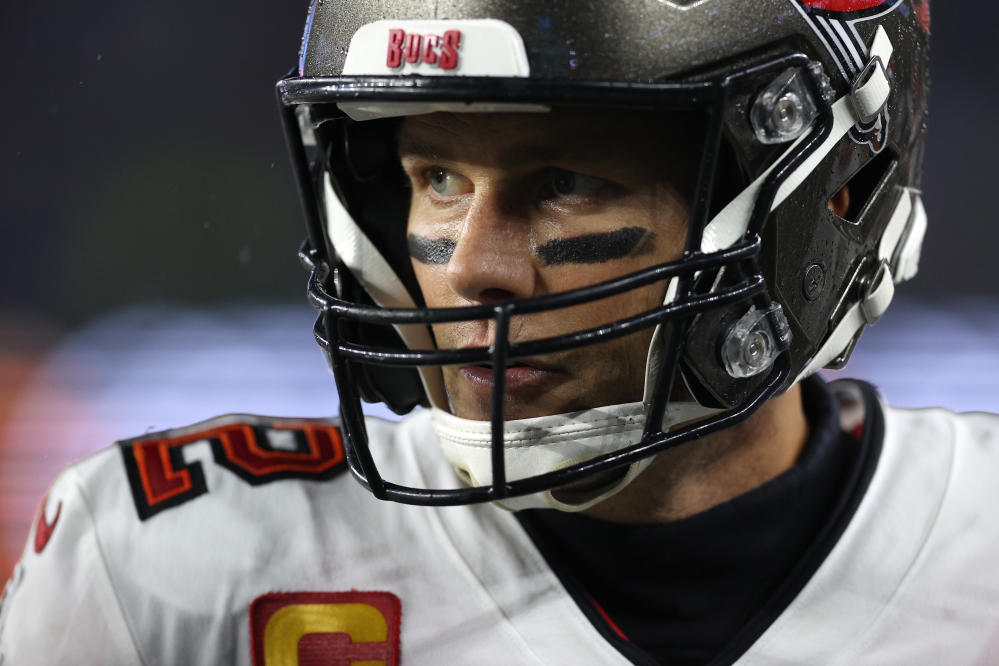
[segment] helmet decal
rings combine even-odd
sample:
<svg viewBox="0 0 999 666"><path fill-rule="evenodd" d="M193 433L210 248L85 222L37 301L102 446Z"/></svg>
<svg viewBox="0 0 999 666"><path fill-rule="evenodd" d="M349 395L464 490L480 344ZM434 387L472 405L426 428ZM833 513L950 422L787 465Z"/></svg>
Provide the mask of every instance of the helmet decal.
<svg viewBox="0 0 999 666"><path fill-rule="evenodd" d="M869 0L790 0L805 20L836 62L840 73L846 81L852 81L867 64L868 46L860 36L855 24L894 10L903 0L873 2ZM875 12L859 14L855 11L859 9L862 4L866 9L874 8Z"/></svg>
<svg viewBox="0 0 999 666"><path fill-rule="evenodd" d="M402 68L404 62L411 64L423 63L429 65L435 65L444 70L451 70L457 68L462 35L460 30L446 30L443 35L431 34L407 33L404 29L396 28L388 30L388 44L386 66L392 69Z"/></svg>
<svg viewBox="0 0 999 666"><path fill-rule="evenodd" d="M834 12L851 12L868 9L886 4L891 0L801 0L803 4L813 8Z"/></svg>
<svg viewBox="0 0 999 666"><path fill-rule="evenodd" d="M839 71L845 80L853 82L868 63L868 47L860 36L855 24L874 19L892 11L903 4L904 0L791 0L803 16L836 63ZM880 152L884 147L890 120L885 108L877 117L852 129L849 134L855 143L869 146L874 153Z"/></svg>
<svg viewBox="0 0 999 666"><path fill-rule="evenodd" d="M361 26L352 36L343 71L347 75L384 75L417 74L425 76L439 76L443 75L525 77L531 73L523 41L517 30L504 21L492 19L472 19L468 20L380 20Z"/></svg>

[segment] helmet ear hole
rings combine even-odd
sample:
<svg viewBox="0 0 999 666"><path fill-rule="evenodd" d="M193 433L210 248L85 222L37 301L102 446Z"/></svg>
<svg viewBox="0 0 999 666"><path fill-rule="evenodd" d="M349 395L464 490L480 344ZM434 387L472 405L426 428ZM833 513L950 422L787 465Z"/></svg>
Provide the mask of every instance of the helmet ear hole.
<svg viewBox="0 0 999 666"><path fill-rule="evenodd" d="M890 149L885 149L879 153L863 167L845 184L837 191L829 201L829 209L840 217L851 223L856 223L865 216L867 210L874 201L876 193L880 192L890 176L897 161L896 157ZM845 190L846 205L837 200L842 195Z"/></svg>
<svg viewBox="0 0 999 666"><path fill-rule="evenodd" d="M851 198L849 185L843 185L829 200L827 205L830 211L836 215L845 219L849 209Z"/></svg>

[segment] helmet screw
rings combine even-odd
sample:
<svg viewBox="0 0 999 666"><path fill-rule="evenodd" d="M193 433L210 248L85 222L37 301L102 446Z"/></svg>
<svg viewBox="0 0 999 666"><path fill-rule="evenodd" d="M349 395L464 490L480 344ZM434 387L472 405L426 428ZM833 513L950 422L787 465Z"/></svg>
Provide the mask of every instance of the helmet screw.
<svg viewBox="0 0 999 666"><path fill-rule="evenodd" d="M817 264L812 264L806 269L802 286L804 295L808 301L813 301L819 296L823 289L825 284L825 272L821 265Z"/></svg>

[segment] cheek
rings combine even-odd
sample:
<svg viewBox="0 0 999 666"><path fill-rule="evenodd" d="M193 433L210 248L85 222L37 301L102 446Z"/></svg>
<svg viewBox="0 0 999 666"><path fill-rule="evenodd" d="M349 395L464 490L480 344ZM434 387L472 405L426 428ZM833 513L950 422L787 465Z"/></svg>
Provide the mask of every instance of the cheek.
<svg viewBox="0 0 999 666"><path fill-rule="evenodd" d="M468 304L463 302L459 302L454 293L448 286L446 279L447 264L429 265L414 261L412 263L417 282L420 287L426 306L432 308L451 307ZM452 348L459 345L461 341L470 337L469 322L452 322L446 323L431 324L431 328L438 348Z"/></svg>
<svg viewBox="0 0 999 666"><path fill-rule="evenodd" d="M443 288L445 281L446 264L425 264L415 260L411 262L417 282L427 306L432 307L439 307L442 303Z"/></svg>

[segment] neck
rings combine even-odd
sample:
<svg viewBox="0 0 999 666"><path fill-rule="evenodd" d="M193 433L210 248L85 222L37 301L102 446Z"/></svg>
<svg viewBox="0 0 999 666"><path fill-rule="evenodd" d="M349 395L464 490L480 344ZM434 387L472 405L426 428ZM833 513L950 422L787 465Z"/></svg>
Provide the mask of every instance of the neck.
<svg viewBox="0 0 999 666"><path fill-rule="evenodd" d="M802 404L800 385L796 385L783 395L768 402L743 423L659 454L645 471L622 491L586 511L586 515L611 522L641 524L653 524L675 521L707 510L766 483L794 465L804 447L809 431Z"/></svg>

